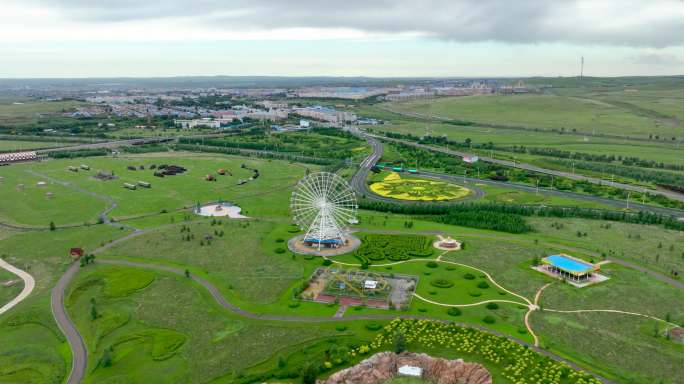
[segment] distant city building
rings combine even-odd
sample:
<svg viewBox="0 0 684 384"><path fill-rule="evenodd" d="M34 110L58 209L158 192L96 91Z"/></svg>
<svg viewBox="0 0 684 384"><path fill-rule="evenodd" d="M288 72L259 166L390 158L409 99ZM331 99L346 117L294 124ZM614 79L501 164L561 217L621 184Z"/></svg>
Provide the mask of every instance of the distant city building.
<svg viewBox="0 0 684 384"><path fill-rule="evenodd" d="M341 125L348 122L355 122L357 118L356 114L349 112L336 110L331 108L319 106L296 108L292 111L300 116L309 117L316 120L328 122L334 125Z"/></svg>
<svg viewBox="0 0 684 384"><path fill-rule="evenodd" d="M203 118L199 119L186 120L178 119L174 120L174 124L184 129L190 129L202 127L211 128L221 128L221 120L216 120L209 118Z"/></svg>

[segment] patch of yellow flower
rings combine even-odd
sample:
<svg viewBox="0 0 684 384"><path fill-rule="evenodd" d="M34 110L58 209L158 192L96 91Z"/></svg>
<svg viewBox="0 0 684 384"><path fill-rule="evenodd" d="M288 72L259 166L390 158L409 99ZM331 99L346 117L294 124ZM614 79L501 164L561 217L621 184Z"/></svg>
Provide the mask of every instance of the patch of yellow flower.
<svg viewBox="0 0 684 384"><path fill-rule="evenodd" d="M459 199L471 194L469 189L457 185L439 181L412 178L404 179L396 172L392 172L384 178L382 182L376 182L370 185L371 191L381 196L402 200L421 201L441 201Z"/></svg>
<svg viewBox="0 0 684 384"><path fill-rule="evenodd" d="M513 383L546 384L600 384L601 382L587 373L575 370L563 362L555 361L509 339L474 329L436 321L422 320L395 319L381 330L369 345L364 345L350 351L349 354L352 358L358 354L364 355L372 351L386 350L391 348L396 333L402 333L407 343L414 347L431 350L449 349L465 355L475 355L501 368L503 376Z"/></svg>

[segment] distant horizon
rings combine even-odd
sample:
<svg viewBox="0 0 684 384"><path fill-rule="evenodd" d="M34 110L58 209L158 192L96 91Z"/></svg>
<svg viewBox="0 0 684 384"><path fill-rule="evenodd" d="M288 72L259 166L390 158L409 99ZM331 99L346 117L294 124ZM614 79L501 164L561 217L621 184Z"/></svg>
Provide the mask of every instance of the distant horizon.
<svg viewBox="0 0 684 384"><path fill-rule="evenodd" d="M545 78L554 79L562 78L567 79L579 78L588 79L593 79L608 78L612 79L627 78L633 78L684 77L684 73L679 74L645 75L622 75L590 76L566 76L562 75L554 76L539 75L509 76L401 76L384 76L342 75L171 75L149 76L126 75L122 76L87 76L81 77L75 76L53 77L44 77L40 76L32 77L0 77L0 80L83 80L114 79L168 79L191 78L260 78L275 79L279 78L290 79L348 79L399 80L454 80L501 79L532 79L536 78L543 79Z"/></svg>

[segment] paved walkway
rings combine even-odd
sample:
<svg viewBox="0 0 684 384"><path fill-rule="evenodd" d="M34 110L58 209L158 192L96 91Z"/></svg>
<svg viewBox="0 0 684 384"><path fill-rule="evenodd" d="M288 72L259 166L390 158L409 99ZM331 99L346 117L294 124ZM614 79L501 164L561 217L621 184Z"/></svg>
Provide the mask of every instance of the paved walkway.
<svg viewBox="0 0 684 384"><path fill-rule="evenodd" d="M80 268L79 263L73 263L66 272L60 279L52 290L51 295L51 307L53 315L60 329L67 339L72 353L72 366L67 380L67 384L76 384L80 383L85 375L87 364L88 353L84 341L67 312L64 301L65 297L65 290Z"/></svg>
<svg viewBox="0 0 684 384"><path fill-rule="evenodd" d="M433 319L429 317L411 315L393 314L384 314L354 315L345 317L341 319L333 317L316 317L258 314L253 313L242 309L226 300L217 287L208 281L194 275L190 275L192 280L207 289L216 302L223 307L235 313L244 317L261 320L281 321L288 322L312 322L316 323L331 322L343 320L390 320L398 318L404 319L427 320L457 325L462 327L476 329L508 339L522 345L529 347L539 353L552 359L566 364L576 370L585 371L586 369L572 362L549 351L545 350L509 335L481 326L472 324ZM164 265L149 264L125 260L120 260L100 259L99 263L115 265L120 265L157 270L175 274L185 276L185 270ZM613 382L597 374L592 374L598 379L607 384L612 384Z"/></svg>
<svg viewBox="0 0 684 384"><path fill-rule="evenodd" d="M24 283L24 287L20 293L16 297L0 308L0 315L8 311L28 297L35 287L35 280L31 275L24 271L8 263L2 259L0 259L0 267L16 275L22 279Z"/></svg>

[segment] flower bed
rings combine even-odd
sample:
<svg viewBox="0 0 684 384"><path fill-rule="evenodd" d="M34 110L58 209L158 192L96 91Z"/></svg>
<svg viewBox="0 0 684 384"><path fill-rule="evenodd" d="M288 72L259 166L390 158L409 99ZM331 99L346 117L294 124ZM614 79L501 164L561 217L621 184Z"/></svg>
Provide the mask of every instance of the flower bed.
<svg viewBox="0 0 684 384"><path fill-rule="evenodd" d="M461 327L456 325L426 320L395 319L381 330L370 344L361 346L350 351L350 356L363 355L372 351L385 350L392 347L395 336L398 332L403 334L407 343L414 349L431 349L448 348L466 355L477 356L490 365L499 367L504 377L514 383L583 384L601 384L601 382L587 373L575 370L563 363L542 355L527 347L505 338L474 329Z"/></svg>

